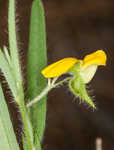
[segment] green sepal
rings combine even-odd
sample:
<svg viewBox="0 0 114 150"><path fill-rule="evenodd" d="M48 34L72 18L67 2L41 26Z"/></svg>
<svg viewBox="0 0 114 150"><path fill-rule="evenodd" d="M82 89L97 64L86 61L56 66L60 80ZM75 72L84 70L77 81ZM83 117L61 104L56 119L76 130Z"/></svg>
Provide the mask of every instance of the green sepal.
<svg viewBox="0 0 114 150"><path fill-rule="evenodd" d="M95 105L89 96L86 89L86 85L85 85L83 80L78 72L77 72L75 76L69 81L69 88L72 93L80 99L89 104L91 107L96 108Z"/></svg>
<svg viewBox="0 0 114 150"><path fill-rule="evenodd" d="M75 76L76 75L78 74L76 73L79 73L81 69L81 61L79 59L79 62L78 62L67 72Z"/></svg>

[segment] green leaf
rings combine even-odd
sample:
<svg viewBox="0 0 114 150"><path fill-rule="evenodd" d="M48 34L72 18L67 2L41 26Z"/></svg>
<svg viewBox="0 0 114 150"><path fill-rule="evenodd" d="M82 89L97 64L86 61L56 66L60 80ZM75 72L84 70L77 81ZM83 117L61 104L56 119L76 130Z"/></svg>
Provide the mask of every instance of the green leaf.
<svg viewBox="0 0 114 150"><path fill-rule="evenodd" d="M11 65L11 67L12 67L10 55L9 56L8 50L6 46L4 46L4 54L9 65Z"/></svg>
<svg viewBox="0 0 114 150"><path fill-rule="evenodd" d="M1 86L0 84L0 149L3 150L1 149L6 150L19 150L19 147L17 143L16 138L14 133L12 124L10 118L7 106L5 102L5 100Z"/></svg>
<svg viewBox="0 0 114 150"><path fill-rule="evenodd" d="M0 62L1 68L12 92L15 99L19 106L23 121L25 133L25 138L24 139L27 145L27 149L30 150L34 149L34 146L32 142L33 141L31 135L31 131L29 129L29 121L28 115L25 108L24 101L24 96L23 83L22 79L21 68L19 63L18 48L17 43L16 30L15 13L15 0L9 0L8 19L8 24L9 40L10 54L10 58L6 50L5 54L4 56L1 51L1 58L3 59L3 63L2 62L0 59ZM3 68L2 65L2 64L4 63L5 63ZM5 66L5 70L4 68Z"/></svg>
<svg viewBox="0 0 114 150"><path fill-rule="evenodd" d="M44 12L42 4L40 0L34 0L32 6L31 14L30 33L29 47L28 56L27 76L28 89L27 90L27 98L30 100L36 97L46 86L46 80L41 74L41 70L45 67L47 63L46 44L46 40L45 23ZM37 142L38 138L41 143L41 139L42 141L45 126L46 114L46 97L43 98L43 99L38 102L38 103L33 105L30 109L30 113L31 119L33 126L35 141L36 144Z"/></svg>
<svg viewBox="0 0 114 150"><path fill-rule="evenodd" d="M9 40L9 44L10 50L11 60L13 65L13 69L14 75L18 83L19 81L19 84L22 80L21 71L19 62L18 49L17 43L16 30L15 14L15 0L9 0L8 16L8 26Z"/></svg>
<svg viewBox="0 0 114 150"><path fill-rule="evenodd" d="M17 99L17 89L14 74L13 76L12 70L9 64L8 63L8 62L5 57L2 51L1 50L0 48L0 68L2 71L7 81L10 88L15 99Z"/></svg>

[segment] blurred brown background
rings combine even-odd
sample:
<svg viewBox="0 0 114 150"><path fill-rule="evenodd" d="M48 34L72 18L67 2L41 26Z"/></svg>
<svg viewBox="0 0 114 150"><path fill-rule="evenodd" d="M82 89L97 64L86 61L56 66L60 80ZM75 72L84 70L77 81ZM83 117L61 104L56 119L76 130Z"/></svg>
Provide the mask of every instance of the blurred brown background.
<svg viewBox="0 0 114 150"><path fill-rule="evenodd" d="M94 51L98 49L104 49L108 56L108 60L106 68L100 67L97 72L97 73L92 81L89 86L90 95L93 97L95 94L95 102L97 106L97 110L93 111L83 104L79 105L79 100L74 97L68 90L67 85L57 89L55 89L50 93L48 97L47 114L47 124L43 144L43 150L95 150L95 141L97 137L102 138L103 145L103 150L114 150L114 84L114 71L113 67L114 57L114 2L113 0L49 0L43 0L45 11L46 20L47 38L48 62L49 64L59 59L66 57L70 57L83 58L86 54ZM28 45L29 28L30 16L30 11L32 0L17 0L17 28L19 40L20 54L24 59L24 63L26 67L26 60ZM0 48L4 45L8 45L7 16L8 0L0 0ZM21 122L16 111L15 106L7 97L12 120L13 122L15 131L18 136L18 140L21 146L20 136L21 131ZM25 84L26 82L26 76L25 78ZM26 69L23 70L26 72ZM91 93L91 89L93 90Z"/></svg>

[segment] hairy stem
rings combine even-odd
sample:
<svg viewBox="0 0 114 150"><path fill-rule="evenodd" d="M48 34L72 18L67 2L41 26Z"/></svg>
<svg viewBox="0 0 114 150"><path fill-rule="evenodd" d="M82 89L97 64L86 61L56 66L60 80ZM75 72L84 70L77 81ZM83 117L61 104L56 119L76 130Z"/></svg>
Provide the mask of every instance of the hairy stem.
<svg viewBox="0 0 114 150"><path fill-rule="evenodd" d="M55 87L60 85L64 83L65 82L66 82L72 78L70 77L65 78L64 80L60 81L57 83L54 82L58 79L56 78L55 77L52 81L52 83L50 83L50 79L48 85L39 95L29 102L26 106L29 107L33 105L35 103L39 101L47 94L48 94L48 93L52 88L56 88Z"/></svg>
<svg viewBox="0 0 114 150"><path fill-rule="evenodd" d="M47 86L40 94L41 95L39 95L31 101L25 106L29 107L33 105L33 104L37 102L49 92L52 88L51 86Z"/></svg>

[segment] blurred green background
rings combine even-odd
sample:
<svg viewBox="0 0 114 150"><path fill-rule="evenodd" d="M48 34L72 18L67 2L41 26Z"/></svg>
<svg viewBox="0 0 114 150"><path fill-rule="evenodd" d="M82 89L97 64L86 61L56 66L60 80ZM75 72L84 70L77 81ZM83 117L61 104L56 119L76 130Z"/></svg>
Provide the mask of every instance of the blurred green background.
<svg viewBox="0 0 114 150"><path fill-rule="evenodd" d="M103 49L107 53L108 59L107 65L105 68L100 66L93 80L88 86L88 90L90 94L94 99L97 106L96 112L88 108L88 106L83 104L79 105L80 101L73 96L69 91L67 85L58 88L51 91L48 97L47 114L47 124L43 144L43 150L95 150L95 142L97 137L102 138L103 145L103 150L114 150L114 84L114 67L113 69L114 55L114 0L102 0L98 1L94 0L43 0L45 11L46 20L47 40L48 62L49 64L55 61L65 57L70 57L83 58L85 55L98 49ZM28 43L29 31L30 15L30 11L32 0L17 0L16 9L17 7L16 15L19 49L20 47L20 60L21 60L25 85L25 95L26 93L26 66ZM12 98L8 89L5 83L4 85L4 90L6 94L7 101L10 112L16 135L21 146L20 134L22 131L22 125L19 113L15 104L11 102ZM4 45L8 45L7 14L8 4L8 0L0 0L0 48ZM2 82L4 80L2 76L1 78Z"/></svg>

